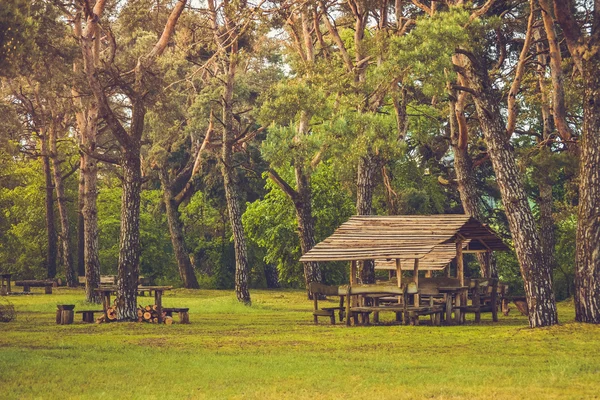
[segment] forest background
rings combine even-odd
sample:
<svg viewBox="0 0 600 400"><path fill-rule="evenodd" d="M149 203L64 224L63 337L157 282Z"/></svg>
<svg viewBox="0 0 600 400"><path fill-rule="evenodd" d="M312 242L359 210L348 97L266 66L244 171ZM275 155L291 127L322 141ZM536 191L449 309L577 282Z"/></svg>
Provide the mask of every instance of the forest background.
<svg viewBox="0 0 600 400"><path fill-rule="evenodd" d="M302 215L310 215L314 229L313 244L325 238L351 215L464 213L460 190L465 181L457 171L457 151L468 161L468 184L476 189L477 216L511 242L510 226L470 88L463 86L454 68L456 47L475 51L487 65L495 99L508 125L511 146L528 201L548 252L557 300L568 298L574 291L578 193L578 142L583 121L584 83L556 21L550 2L521 0L460 2L385 1L200 1L142 0L105 2L102 23L92 32L87 1L12 0L0 6L0 110L0 266L22 279L56 276L68 281L85 274L85 197L97 192L97 261L102 275L118 274L123 196L129 155L135 153L115 130L123 129L132 137L139 131L138 153L140 164L139 272L159 284L217 289L232 289L236 284L236 243L243 226L249 288L304 287L307 272L298 259L311 239L303 236ZM513 293L523 293L523 282L515 253L498 254L493 262L500 280L509 283ZM347 264L320 264L321 281L331 285L348 282ZM582 22L592 13L592 5L580 1L572 12ZM96 168L97 189L86 192L85 172ZM184 7L166 43L160 43L178 6ZM111 114L95 103L93 82L98 83ZM479 276L481 267L475 257L467 260L466 276ZM240 219L232 212L232 193L238 198ZM89 65L83 39L90 33ZM86 121L96 125L91 142Z"/></svg>

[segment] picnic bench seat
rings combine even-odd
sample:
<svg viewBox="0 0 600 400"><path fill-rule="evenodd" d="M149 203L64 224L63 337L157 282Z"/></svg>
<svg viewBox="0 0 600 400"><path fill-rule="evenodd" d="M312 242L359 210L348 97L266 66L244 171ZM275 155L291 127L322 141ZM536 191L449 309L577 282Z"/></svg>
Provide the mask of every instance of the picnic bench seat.
<svg viewBox="0 0 600 400"><path fill-rule="evenodd" d="M82 321L87 323L91 323L95 322L94 315L94 313L102 313L105 311L101 310L80 310L75 312L75 313L80 314L82 314Z"/></svg>
<svg viewBox="0 0 600 400"><path fill-rule="evenodd" d="M45 287L45 294L52 294L52 288L55 284L55 282L51 280L23 280L21 281L16 281L14 286L23 286L23 293L29 293L31 287Z"/></svg>
<svg viewBox="0 0 600 400"><path fill-rule="evenodd" d="M189 308L162 308L162 310L167 316L172 317L172 316L174 312L178 313L179 317L179 323L184 324L189 324Z"/></svg>
<svg viewBox="0 0 600 400"><path fill-rule="evenodd" d="M329 317L332 325L335 324L335 312L338 311L340 323L344 317L344 295L340 294L338 286L330 286L315 282L311 282L309 285L309 290L312 294L314 307L313 312L313 319L315 324L318 324L318 317ZM320 296L339 296L339 306L323 307L319 309L318 302Z"/></svg>

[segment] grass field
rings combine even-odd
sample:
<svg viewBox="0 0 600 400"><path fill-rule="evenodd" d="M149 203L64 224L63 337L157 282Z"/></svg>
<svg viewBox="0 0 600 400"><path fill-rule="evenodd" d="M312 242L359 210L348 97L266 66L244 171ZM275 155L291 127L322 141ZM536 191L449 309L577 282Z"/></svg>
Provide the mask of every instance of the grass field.
<svg viewBox="0 0 600 400"><path fill-rule="evenodd" d="M166 293L163 303L168 307L190 307L191 325L160 326L149 324L82 324L78 313L75 325L61 326L54 323L56 304L77 304L76 310L86 308L81 290L57 289L54 295L10 296L19 314L16 322L0 323L0 399L42 398L47 399L81 398L208 399L304 399L455 399L459 398L482 399L600 399L600 327L574 323L572 303L561 303L559 307L561 326L532 330L528 328L526 319L513 310L509 317L500 316L500 323L492 324L487 313L482 324L449 327L399 326L346 327L341 325L312 325L311 304L300 291L252 291L253 307L238 305L231 291L192 291L178 290ZM150 298L140 298L139 304L151 304Z"/></svg>

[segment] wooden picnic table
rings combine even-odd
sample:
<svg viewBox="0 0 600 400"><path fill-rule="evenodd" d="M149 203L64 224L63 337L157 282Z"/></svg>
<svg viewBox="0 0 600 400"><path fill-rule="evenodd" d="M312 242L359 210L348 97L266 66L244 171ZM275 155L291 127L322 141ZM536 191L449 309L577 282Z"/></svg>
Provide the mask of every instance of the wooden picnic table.
<svg viewBox="0 0 600 400"><path fill-rule="evenodd" d="M158 322L161 323L163 322L162 311L162 296L164 291L171 290L173 286L138 286L138 291L143 290L154 291L155 303L157 307L158 317ZM117 291L117 286L101 286L100 288L94 289L95 292L100 293L102 297L103 309L105 317L108 321L107 311L109 307L111 307L110 297L112 293Z"/></svg>
<svg viewBox="0 0 600 400"><path fill-rule="evenodd" d="M446 293L446 320L448 323L451 319L451 316L453 308L454 303L456 307L460 307L464 297L466 300L466 294L469 286L439 286L438 289L440 293ZM461 312L460 308L455 308L455 321L459 324L463 323L463 315Z"/></svg>

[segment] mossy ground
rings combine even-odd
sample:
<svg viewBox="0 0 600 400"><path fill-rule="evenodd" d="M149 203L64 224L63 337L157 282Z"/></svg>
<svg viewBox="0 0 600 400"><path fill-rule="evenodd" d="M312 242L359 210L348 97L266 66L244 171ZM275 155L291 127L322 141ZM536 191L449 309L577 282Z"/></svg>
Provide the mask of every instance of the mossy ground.
<svg viewBox="0 0 600 400"><path fill-rule="evenodd" d="M87 309L82 290L56 289L54 295L10 296L19 314L16 322L0 324L0 399L42 398L47 399L81 398L208 399L304 399L418 399L423 398L444 399L473 398L490 399L600 399L600 327L574 323L572 303L561 303L559 307L561 326L529 330L526 319L513 309L509 317L500 316L500 323L492 324L488 313L481 324L442 327L389 325L365 327L330 326L325 319L319 326L312 325L311 304L300 291L252 291L253 305L249 307L238 304L232 291L197 291L175 290L165 294L164 306L190 307L191 324L166 326L138 323L82 324L77 313L75 325L57 326L54 320L56 304L76 304L76 309ZM153 300L141 297L139 304L150 304Z"/></svg>

